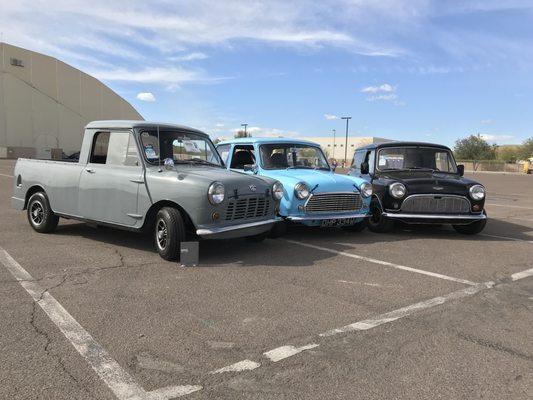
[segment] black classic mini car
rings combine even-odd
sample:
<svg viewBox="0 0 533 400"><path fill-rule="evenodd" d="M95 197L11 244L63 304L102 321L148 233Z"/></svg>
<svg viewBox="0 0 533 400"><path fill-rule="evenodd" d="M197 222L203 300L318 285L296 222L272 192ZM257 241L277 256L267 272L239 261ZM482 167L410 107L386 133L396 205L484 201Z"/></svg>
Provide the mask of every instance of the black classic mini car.
<svg viewBox="0 0 533 400"><path fill-rule="evenodd" d="M392 229L396 220L410 224L451 224L457 232L468 234L480 233L486 225L486 213L484 209L485 195L485 188L477 182L463 177L464 165L457 165L450 149L442 145L414 142L386 142L388 143L372 144L356 149L351 168L349 173L366 179L373 184L373 196L370 207L371 217L367 219L368 228L375 232L385 232Z"/></svg>

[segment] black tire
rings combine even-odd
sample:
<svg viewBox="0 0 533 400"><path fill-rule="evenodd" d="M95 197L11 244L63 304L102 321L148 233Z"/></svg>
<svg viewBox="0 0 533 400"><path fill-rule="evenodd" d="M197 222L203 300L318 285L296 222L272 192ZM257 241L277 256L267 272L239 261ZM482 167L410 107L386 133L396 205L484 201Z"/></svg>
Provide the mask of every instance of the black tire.
<svg viewBox="0 0 533 400"><path fill-rule="evenodd" d="M55 215L50 206L48 198L44 192L37 192L32 195L28 201L27 210L27 216L31 227L36 231L40 233L52 233L56 228L59 221L59 216Z"/></svg>
<svg viewBox="0 0 533 400"><path fill-rule="evenodd" d="M356 224L348 226L343 226L342 229L347 231L354 232L359 232L363 231L366 227L367 226L367 222L363 220L364 221L357 222Z"/></svg>
<svg viewBox="0 0 533 400"><path fill-rule="evenodd" d="M474 235L479 233L485 228L487 221L487 219L483 219L472 223L467 225L453 225L453 228L459 233L467 235ZM484 214L486 215L485 211Z"/></svg>
<svg viewBox="0 0 533 400"><path fill-rule="evenodd" d="M184 222L181 214L178 209L170 207L165 207L157 212L154 227L154 238L155 246L160 256L164 259L170 261L178 260L179 258L181 242L185 240L186 236L186 231Z"/></svg>
<svg viewBox="0 0 533 400"><path fill-rule="evenodd" d="M383 212L379 202L376 198L372 198L370 206L370 217L366 219L367 226L370 231L377 233L383 233L390 232L393 228L395 222L383 216Z"/></svg>
<svg viewBox="0 0 533 400"><path fill-rule="evenodd" d="M259 243L264 241L268 236L268 232L264 233L262 233L257 235L246 237L246 240L251 241L249 242Z"/></svg>
<svg viewBox="0 0 533 400"><path fill-rule="evenodd" d="M285 235L287 231L287 223L284 221L279 221L274 224L268 236L269 237L273 239L281 237Z"/></svg>

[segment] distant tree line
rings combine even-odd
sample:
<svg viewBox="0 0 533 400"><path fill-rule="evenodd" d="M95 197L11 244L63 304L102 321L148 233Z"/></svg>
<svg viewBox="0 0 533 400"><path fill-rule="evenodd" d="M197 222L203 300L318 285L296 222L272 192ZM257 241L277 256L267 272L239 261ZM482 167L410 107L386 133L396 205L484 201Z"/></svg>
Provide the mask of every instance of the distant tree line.
<svg viewBox="0 0 533 400"><path fill-rule="evenodd" d="M455 142L454 151L455 157L459 160L498 160L506 162L515 162L519 160L525 160L533 156L533 137L528 139L518 146L503 146L491 145L479 135L471 135L466 138L460 139Z"/></svg>

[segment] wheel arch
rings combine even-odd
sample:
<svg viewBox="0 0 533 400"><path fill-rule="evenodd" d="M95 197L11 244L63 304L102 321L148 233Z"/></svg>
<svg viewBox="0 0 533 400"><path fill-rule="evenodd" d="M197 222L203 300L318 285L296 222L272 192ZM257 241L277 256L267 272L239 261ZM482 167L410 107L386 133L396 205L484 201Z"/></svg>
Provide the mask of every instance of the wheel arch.
<svg viewBox="0 0 533 400"><path fill-rule="evenodd" d="M165 207L170 207L175 208L179 210L181 214L185 224L187 230L195 231L195 226L191 218L184 208L177 203L173 201L169 200L161 200L151 205L151 206L147 212L144 221L143 225L141 229L144 231L148 231L152 227L155 222L156 214L157 216L158 211Z"/></svg>
<svg viewBox="0 0 533 400"><path fill-rule="evenodd" d="M45 189L40 185L36 184L37 185L32 185L27 191L25 197L24 206L23 210L26 210L28 205L29 200L32 195L38 192L42 192L47 196Z"/></svg>

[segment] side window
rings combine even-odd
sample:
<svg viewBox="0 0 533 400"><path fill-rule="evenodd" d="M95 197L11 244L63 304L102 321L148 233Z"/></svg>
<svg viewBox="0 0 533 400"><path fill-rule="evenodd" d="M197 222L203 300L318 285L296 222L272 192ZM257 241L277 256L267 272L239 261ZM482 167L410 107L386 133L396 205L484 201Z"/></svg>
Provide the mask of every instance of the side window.
<svg viewBox="0 0 533 400"><path fill-rule="evenodd" d="M234 146L233 154L232 156L230 168L237 169L244 169L244 165L249 165L256 164L256 160L254 152L254 149L252 145L242 145L238 146Z"/></svg>
<svg viewBox="0 0 533 400"><path fill-rule="evenodd" d="M231 145L227 144L228 145L219 145L217 148L217 150L222 159L223 163L227 165L228 158Z"/></svg>
<svg viewBox="0 0 533 400"><path fill-rule="evenodd" d="M367 156L366 161L368 162L369 166L369 172L372 173L374 172L375 162L375 150L374 150L367 152Z"/></svg>
<svg viewBox="0 0 533 400"><path fill-rule="evenodd" d="M354 169L356 171L360 171L360 168L361 164L364 160L365 155L365 151L364 150L360 150L355 152L352 164L352 169Z"/></svg>
<svg viewBox="0 0 533 400"><path fill-rule="evenodd" d="M95 134L93 139L93 143L90 160L90 163L99 164L106 164L107 157L110 137L110 132L99 132Z"/></svg>
<svg viewBox="0 0 533 400"><path fill-rule="evenodd" d="M139 158L136 145L133 136L128 132L101 132L96 134L94 141L92 154L91 155L91 163L111 165L138 166L139 164Z"/></svg>

